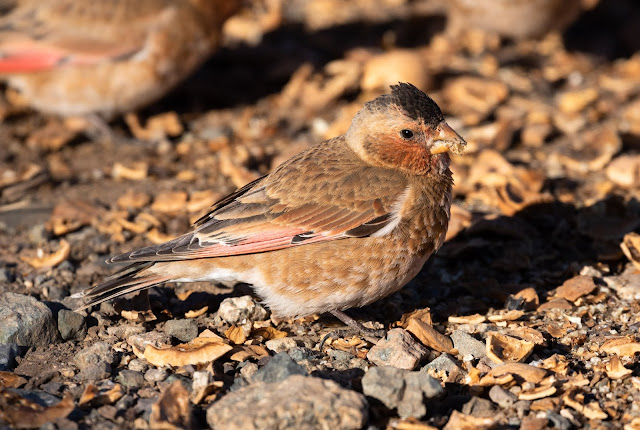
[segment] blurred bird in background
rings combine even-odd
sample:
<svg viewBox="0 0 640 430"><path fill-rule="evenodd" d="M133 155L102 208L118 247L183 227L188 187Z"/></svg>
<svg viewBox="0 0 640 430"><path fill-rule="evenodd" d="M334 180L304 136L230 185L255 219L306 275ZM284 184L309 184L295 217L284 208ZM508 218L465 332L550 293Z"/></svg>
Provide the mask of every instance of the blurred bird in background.
<svg viewBox="0 0 640 430"><path fill-rule="evenodd" d="M198 67L219 46L222 24L240 7L238 0L107 0L95 1L53 0L2 0L0 8L5 15L0 18L0 78L20 93L32 107L43 112L65 116L96 114L108 119L128 111L140 108L160 98Z"/></svg>
<svg viewBox="0 0 640 430"><path fill-rule="evenodd" d="M593 7L596 2L592 1L588 2L581 0L453 0L448 3L448 30L454 34L464 29L473 28L494 32L502 36L517 39L539 38L552 31L562 31L570 25L579 15L585 7Z"/></svg>

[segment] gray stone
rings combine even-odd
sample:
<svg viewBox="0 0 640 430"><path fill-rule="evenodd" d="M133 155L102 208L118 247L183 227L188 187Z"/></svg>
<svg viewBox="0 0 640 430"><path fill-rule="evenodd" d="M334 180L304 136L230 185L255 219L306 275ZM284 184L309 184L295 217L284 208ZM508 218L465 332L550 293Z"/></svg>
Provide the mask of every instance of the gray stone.
<svg viewBox="0 0 640 430"><path fill-rule="evenodd" d="M479 359L486 356L486 348L485 344L464 331L456 330L451 335L454 346L463 357L471 356L474 359Z"/></svg>
<svg viewBox="0 0 640 430"><path fill-rule="evenodd" d="M108 363L104 362L100 362L89 364L82 369L76 376L80 381L94 381L101 380L107 378L111 375L111 367Z"/></svg>
<svg viewBox="0 0 640 430"><path fill-rule="evenodd" d="M81 350L74 358L74 364L80 369L82 369L88 365L100 362L105 362L109 364L113 364L115 360L115 355L110 345L105 342L99 341Z"/></svg>
<svg viewBox="0 0 640 430"><path fill-rule="evenodd" d="M147 345L151 345L157 348L157 347L164 346L170 343L171 338L167 335L158 331L150 331L152 332L137 333L127 337L127 343L141 351L145 350Z"/></svg>
<svg viewBox="0 0 640 430"><path fill-rule="evenodd" d="M38 389L16 388L11 389L11 393L16 394L42 406L50 407L55 405L55 404L59 403L60 399L59 397Z"/></svg>
<svg viewBox="0 0 640 430"><path fill-rule="evenodd" d="M175 382L179 381L188 392L191 393L192 387L192 380L186 376L174 374L170 374L164 381L158 383L157 385L160 391L164 391Z"/></svg>
<svg viewBox="0 0 640 430"><path fill-rule="evenodd" d="M452 382L456 380L462 371L456 360L448 354L443 353L421 369L424 371L431 369L438 373L445 371L448 376L446 382Z"/></svg>
<svg viewBox="0 0 640 430"><path fill-rule="evenodd" d="M81 350L74 358L74 363L80 370L78 377L80 380L87 381L104 379L111 374L111 365L115 360L115 356L110 345L104 342L97 342L92 345Z"/></svg>
<svg viewBox="0 0 640 430"><path fill-rule="evenodd" d="M13 293L3 293L0 297L0 339L0 344L14 343L20 346L34 347L35 346L47 346L58 341L58 331L51 311L46 305L32 297Z"/></svg>
<svg viewBox="0 0 640 430"><path fill-rule="evenodd" d="M152 409L153 405L157 402L158 398L140 398L136 403L134 410L137 415L141 415L141 418L148 422Z"/></svg>
<svg viewBox="0 0 640 430"><path fill-rule="evenodd" d="M493 404L489 400L475 396L463 405L461 412L464 414L469 415L476 417L490 417L494 415L494 408Z"/></svg>
<svg viewBox="0 0 640 430"><path fill-rule="evenodd" d="M16 365L16 358L20 356L20 349L18 345L14 343L9 343L7 344L0 344L0 371L10 371L14 369Z"/></svg>
<svg viewBox="0 0 640 430"><path fill-rule="evenodd" d="M144 378L147 382L151 383L155 383L160 382L167 378L168 374L167 368L151 368L144 374Z"/></svg>
<svg viewBox="0 0 640 430"><path fill-rule="evenodd" d="M313 350L306 347L294 347L287 352L293 360L297 362L308 360L313 358L320 354L320 352L313 351Z"/></svg>
<svg viewBox="0 0 640 430"><path fill-rule="evenodd" d="M428 354L428 350L422 345L415 341L411 335L406 330L399 328L395 328L388 331L386 338L381 340L371 348L367 355L367 359L378 366L390 366L408 370L412 370L416 368L422 360L426 358Z"/></svg>
<svg viewBox="0 0 640 430"><path fill-rule="evenodd" d="M109 335L117 337L119 339L127 339L132 336L141 334L146 332L145 328L141 325L133 324L120 324L115 326L107 327L107 332Z"/></svg>
<svg viewBox="0 0 640 430"><path fill-rule="evenodd" d="M176 319L166 321L164 328L164 332L168 335L173 337L183 342L188 342L198 336L198 327L196 321L192 319Z"/></svg>
<svg viewBox="0 0 640 430"><path fill-rule="evenodd" d="M127 366L129 370L131 370L143 373L147 371L148 367L149 367L147 362L145 360L141 359L132 359Z"/></svg>
<svg viewBox="0 0 640 430"><path fill-rule="evenodd" d="M84 316L78 313L64 309L61 309L58 313L58 330L63 340L83 340L87 333L87 329L86 320Z"/></svg>
<svg viewBox="0 0 640 430"><path fill-rule="evenodd" d="M306 375L307 373L305 369L294 361L287 353L279 353L272 357L269 362L257 371L253 376L253 380L270 383L282 381L292 375Z"/></svg>
<svg viewBox="0 0 640 430"><path fill-rule="evenodd" d="M298 346L296 340L290 337L285 337L283 338L275 339L271 339L265 342L265 346L270 350L277 354L277 353L289 351L289 350Z"/></svg>
<svg viewBox="0 0 640 430"><path fill-rule="evenodd" d="M116 407L118 411L124 412L133 407L136 402L136 401L133 395L129 394L122 396L117 402L116 400L115 407Z"/></svg>
<svg viewBox="0 0 640 430"><path fill-rule="evenodd" d="M494 385L489 391L489 397L493 402L497 404L502 408L509 408L519 399L516 395L504 389L498 385Z"/></svg>
<svg viewBox="0 0 640 430"><path fill-rule="evenodd" d="M261 305L257 304L251 296L243 296L239 297L233 297L224 299L221 304L217 312L217 316L229 324L236 325L244 324L248 321L257 321L267 319L268 313Z"/></svg>
<svg viewBox="0 0 640 430"><path fill-rule="evenodd" d="M128 388L139 388L143 386L145 382L144 376L141 372L125 369L119 372L117 378L116 376L116 381Z"/></svg>
<svg viewBox="0 0 640 430"><path fill-rule="evenodd" d="M403 419L411 417L418 418L424 417L427 411L425 400L441 396L444 391L440 383L425 372L404 370L393 367L373 367L365 374L362 380L363 394L378 399L389 409L397 409L398 415Z"/></svg>
<svg viewBox="0 0 640 430"><path fill-rule="evenodd" d="M332 429L336 430L361 429L366 424L368 407L366 400L361 394L341 387L333 381L299 375L294 375L280 382L253 384L227 394L208 408L206 416L209 426L218 430L245 430L272 429L287 430L292 429Z"/></svg>
<svg viewBox="0 0 640 430"><path fill-rule="evenodd" d="M335 368L347 368L354 357L354 355L349 352L340 350L328 349L327 354L333 361L332 366Z"/></svg>

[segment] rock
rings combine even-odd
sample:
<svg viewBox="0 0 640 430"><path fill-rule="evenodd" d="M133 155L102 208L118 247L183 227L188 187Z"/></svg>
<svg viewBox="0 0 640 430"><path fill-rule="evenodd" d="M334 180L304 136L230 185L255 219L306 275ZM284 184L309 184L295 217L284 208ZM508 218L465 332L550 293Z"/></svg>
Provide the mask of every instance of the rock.
<svg viewBox="0 0 640 430"><path fill-rule="evenodd" d="M129 394L122 396L119 400L116 401L115 405L118 411L122 413L126 412L129 409L133 407L136 402L136 400L133 395Z"/></svg>
<svg viewBox="0 0 640 430"><path fill-rule="evenodd" d="M85 367L77 374L77 378L81 381L94 381L101 380L107 378L111 375L111 366L105 362L96 363L90 364Z"/></svg>
<svg viewBox="0 0 640 430"><path fill-rule="evenodd" d="M489 397L491 400L502 408L509 408L519 399L516 395L504 389L498 385L493 385L489 391Z"/></svg>
<svg viewBox="0 0 640 430"><path fill-rule="evenodd" d="M268 315L267 311L260 305L256 303L254 299L250 296L242 296L240 297L233 297L224 299L221 304L217 312L217 316L229 324L234 325L240 325L245 323L248 321L257 321L267 319Z"/></svg>
<svg viewBox="0 0 640 430"><path fill-rule="evenodd" d="M297 347L297 343L294 338L288 337L277 339L272 339L265 342L265 346L270 350L277 354L277 353L289 351L293 348Z"/></svg>
<svg viewBox="0 0 640 430"><path fill-rule="evenodd" d="M240 375L247 381L253 381L253 377L255 374L259 369L257 363L245 362L244 366L240 369Z"/></svg>
<svg viewBox="0 0 640 430"><path fill-rule="evenodd" d="M140 398L136 403L134 410L136 414L141 416L141 418L148 422L152 409L153 405L157 402L158 398Z"/></svg>
<svg viewBox="0 0 640 430"><path fill-rule="evenodd" d="M64 309L61 309L58 313L58 330L63 340L83 340L87 333L87 329L86 320L84 316L78 313Z"/></svg>
<svg viewBox="0 0 640 430"><path fill-rule="evenodd" d="M188 342L198 336L198 327L196 321L192 319L177 319L175 320L169 320L165 322L164 328L164 332L168 335L173 337L183 342Z"/></svg>
<svg viewBox="0 0 640 430"><path fill-rule="evenodd" d="M145 350L147 345L153 345L154 347L158 347L165 346L170 343L170 336L168 336L164 333L161 333L157 331L147 332L138 334L134 334L127 337L127 343L141 351Z"/></svg>
<svg viewBox="0 0 640 430"><path fill-rule="evenodd" d="M354 355L349 352L340 350L328 349L327 354L333 361L332 365L334 369L346 369L350 367L349 365L354 357Z"/></svg>
<svg viewBox="0 0 640 430"><path fill-rule="evenodd" d="M397 408L398 414L403 419L411 417L420 419L426 415L426 409L425 400L440 396L444 391L439 382L426 373L417 371L413 372L392 367L375 367L368 370L362 380L363 394L378 399L389 409Z"/></svg>
<svg viewBox="0 0 640 430"><path fill-rule="evenodd" d="M298 364L286 353L279 353L272 357L267 364L258 370L253 376L253 381L260 381L269 383L281 381L293 375L307 375L306 371L302 366Z"/></svg>
<svg viewBox="0 0 640 430"><path fill-rule="evenodd" d="M480 359L486 356L486 348L485 344L464 331L456 330L451 335L451 339L453 340L454 346L465 361L469 361L466 357L471 357L473 359Z"/></svg>
<svg viewBox="0 0 640 430"><path fill-rule="evenodd" d="M0 371L10 371L14 369L16 365L16 358L20 356L20 349L18 345L14 343L9 343L7 344L0 344Z"/></svg>
<svg viewBox="0 0 640 430"><path fill-rule="evenodd" d="M448 354L444 353L423 367L423 372L430 369L439 374L445 373L446 377L445 382L454 382L458 377L462 371L456 360Z"/></svg>
<svg viewBox="0 0 640 430"><path fill-rule="evenodd" d="M98 342L80 351L76 356L73 363L81 370L78 375L78 379L87 381L104 379L110 375L111 371L111 365L115 360L115 356L110 345L104 342Z"/></svg>
<svg viewBox="0 0 640 430"><path fill-rule="evenodd" d="M52 312L46 305L32 297L8 292L0 295L0 337L0 344L14 343L20 346L34 347L37 346L47 346L58 341L58 332Z"/></svg>
<svg viewBox="0 0 640 430"><path fill-rule="evenodd" d="M132 336L141 334L146 332L145 328L141 325L133 324L120 324L116 326L107 327L107 333L112 336L114 336L121 340L126 339Z"/></svg>
<svg viewBox="0 0 640 430"><path fill-rule="evenodd" d="M423 346L414 340L406 330L399 328L388 330L386 338L381 340L371 348L367 355L367 359L378 366L389 366L396 367L400 369L412 370L416 368L420 362L427 356L428 350Z"/></svg>
<svg viewBox="0 0 640 430"><path fill-rule="evenodd" d="M192 393L203 393L203 397L205 392L214 380L213 376L209 371L203 370L205 371L198 371L194 372L191 390Z"/></svg>
<svg viewBox="0 0 640 430"><path fill-rule="evenodd" d="M218 430L232 430L275 429L284 430L320 428L339 430L344 429L361 429L366 423L368 406L364 396L354 391L344 389L333 381L299 375L294 375L280 382L253 384L227 394L208 408L206 415L209 426Z"/></svg>
<svg viewBox="0 0 640 430"><path fill-rule="evenodd" d="M160 367L162 368L152 368L147 371L144 375L144 379L151 384L155 383L160 382L166 379L168 375L168 372L166 368Z"/></svg>
<svg viewBox="0 0 640 430"><path fill-rule="evenodd" d="M147 370L149 366L146 360L140 359L132 359L127 366L129 370L131 370L143 373Z"/></svg>
<svg viewBox="0 0 640 430"><path fill-rule="evenodd" d="M297 362L309 360L322 353L320 353L312 350L306 347L294 347L287 352L293 360Z"/></svg>
<svg viewBox="0 0 640 430"><path fill-rule="evenodd" d="M477 417L491 417L495 415L493 404L489 400L475 396L463 405L461 412L466 415Z"/></svg>
<svg viewBox="0 0 640 430"><path fill-rule="evenodd" d="M105 362L109 364L113 364L115 360L115 356L110 345L105 342L99 341L90 346L87 347L82 350L75 356L74 363L78 368L83 369L86 365L98 362Z"/></svg>
<svg viewBox="0 0 640 430"><path fill-rule="evenodd" d="M139 388L143 386L145 382L145 377L141 372L125 369L119 372L117 378L116 376L116 381L123 385L124 387L129 388Z"/></svg>

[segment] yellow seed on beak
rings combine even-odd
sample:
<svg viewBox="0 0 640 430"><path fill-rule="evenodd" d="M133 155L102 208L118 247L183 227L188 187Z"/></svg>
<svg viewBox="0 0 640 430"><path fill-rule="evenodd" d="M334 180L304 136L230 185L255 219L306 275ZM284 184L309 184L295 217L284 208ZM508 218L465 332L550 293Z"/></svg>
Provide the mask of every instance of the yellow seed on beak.
<svg viewBox="0 0 640 430"><path fill-rule="evenodd" d="M434 155L446 152L450 152L458 155L462 154L466 146L466 141L445 122L444 121L435 129L435 137L429 152Z"/></svg>

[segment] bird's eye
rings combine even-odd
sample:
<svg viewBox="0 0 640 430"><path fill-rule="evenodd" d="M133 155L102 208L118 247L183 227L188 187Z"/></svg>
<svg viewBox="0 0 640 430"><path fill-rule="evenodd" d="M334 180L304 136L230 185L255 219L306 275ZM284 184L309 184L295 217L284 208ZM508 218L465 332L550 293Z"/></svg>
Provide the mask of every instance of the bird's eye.
<svg viewBox="0 0 640 430"><path fill-rule="evenodd" d="M406 139L410 139L414 136L414 132L408 129L402 129L400 133L403 138Z"/></svg>

